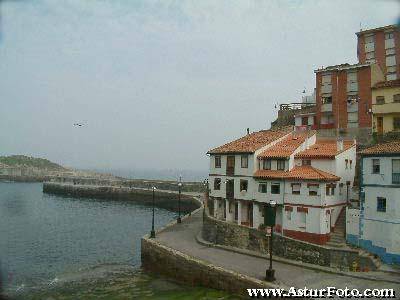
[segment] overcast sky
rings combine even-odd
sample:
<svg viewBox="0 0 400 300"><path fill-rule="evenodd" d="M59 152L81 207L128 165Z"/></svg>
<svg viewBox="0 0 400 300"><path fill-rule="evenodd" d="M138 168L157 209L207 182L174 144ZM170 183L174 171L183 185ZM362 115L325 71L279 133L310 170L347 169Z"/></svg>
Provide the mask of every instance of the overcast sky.
<svg viewBox="0 0 400 300"><path fill-rule="evenodd" d="M276 116L275 103L299 101L304 88L311 94L315 82L313 70L321 66L356 61L356 30L370 28L395 23L399 6L397 1L198 1L135 1L34 0L2 2L1 9L0 68L0 155L23 154L44 157L68 166L83 168L166 169L183 169L204 170L208 168L206 152L211 148L243 135L248 126L252 131L267 128ZM79 128L72 125L78 121L86 125Z"/></svg>

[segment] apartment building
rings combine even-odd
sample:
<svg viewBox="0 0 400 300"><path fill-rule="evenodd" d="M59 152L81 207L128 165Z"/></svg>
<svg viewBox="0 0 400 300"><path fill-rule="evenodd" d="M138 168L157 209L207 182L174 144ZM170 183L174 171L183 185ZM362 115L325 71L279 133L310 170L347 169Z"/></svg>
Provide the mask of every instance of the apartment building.
<svg viewBox="0 0 400 300"><path fill-rule="evenodd" d="M346 230L347 236L347 241L377 255L386 263L393 263L400 264L400 203L399 199L400 191L400 140L388 143L376 145L362 151L360 165L362 171L360 180L361 194L360 192L361 205L360 209L347 209L348 220Z"/></svg>
<svg viewBox="0 0 400 300"><path fill-rule="evenodd" d="M400 79L395 80L380 82L376 84L372 87L372 102L373 124L373 132L379 135L390 133L400 133Z"/></svg>
<svg viewBox="0 0 400 300"><path fill-rule="evenodd" d="M372 96L371 87L377 83L384 80L383 72L378 64L361 63L352 65L346 64L331 66L315 70L316 78L316 116L315 120L316 124L319 129L335 129L360 128L372 128Z"/></svg>
<svg viewBox="0 0 400 300"><path fill-rule="evenodd" d="M399 27L395 25L386 26L362 31L356 33L357 37L357 53L359 64L370 63L377 63L381 68L387 81L392 80L400 79L400 34Z"/></svg>

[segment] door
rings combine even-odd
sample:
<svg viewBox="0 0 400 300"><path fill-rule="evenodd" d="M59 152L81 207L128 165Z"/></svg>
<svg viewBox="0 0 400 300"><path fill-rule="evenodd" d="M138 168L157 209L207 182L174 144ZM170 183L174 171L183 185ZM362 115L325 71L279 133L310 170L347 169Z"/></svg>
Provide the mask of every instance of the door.
<svg viewBox="0 0 400 300"><path fill-rule="evenodd" d="M248 208L248 214L249 226L252 227L253 227L253 203L249 203Z"/></svg>
<svg viewBox="0 0 400 300"><path fill-rule="evenodd" d="M379 134L383 134L383 117L377 117L377 133Z"/></svg>
<svg viewBox="0 0 400 300"><path fill-rule="evenodd" d="M235 165L235 156L228 156L227 159L227 164L226 175L228 176L232 176L234 175Z"/></svg>
<svg viewBox="0 0 400 300"><path fill-rule="evenodd" d="M234 197L234 181L232 178L231 180L227 180L226 185L226 199L233 199Z"/></svg>

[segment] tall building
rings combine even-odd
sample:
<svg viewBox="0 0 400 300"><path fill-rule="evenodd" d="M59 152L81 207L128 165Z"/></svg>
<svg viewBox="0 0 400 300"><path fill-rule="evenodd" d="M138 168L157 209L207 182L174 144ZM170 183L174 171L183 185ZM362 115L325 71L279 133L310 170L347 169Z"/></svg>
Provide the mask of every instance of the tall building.
<svg viewBox="0 0 400 300"><path fill-rule="evenodd" d="M400 31L398 26L394 25L387 26L361 31L356 33L358 39L357 46L357 54L359 63L363 64L366 63L377 63L381 68L385 76L385 80L391 80L400 79Z"/></svg>
<svg viewBox="0 0 400 300"><path fill-rule="evenodd" d="M372 128L372 123L371 109L372 101L371 87L380 81L385 79L379 64L361 63L352 65L348 64L337 65L315 70L316 76L316 124L318 129L335 129L358 128Z"/></svg>

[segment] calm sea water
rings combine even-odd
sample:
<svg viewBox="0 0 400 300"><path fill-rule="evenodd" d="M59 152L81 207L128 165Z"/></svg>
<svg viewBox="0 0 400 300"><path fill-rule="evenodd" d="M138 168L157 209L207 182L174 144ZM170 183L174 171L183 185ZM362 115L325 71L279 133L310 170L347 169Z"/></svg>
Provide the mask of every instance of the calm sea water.
<svg viewBox="0 0 400 300"><path fill-rule="evenodd" d="M151 208L128 202L99 200L53 196L42 193L42 184L32 183L12 183L0 182L0 250L1 272L7 295L23 299L130 299L134 298L163 299L223 299L229 295L212 290L182 286L148 274L144 274L140 269L140 238L151 229ZM161 227L175 218L175 213L156 208L156 227Z"/></svg>

